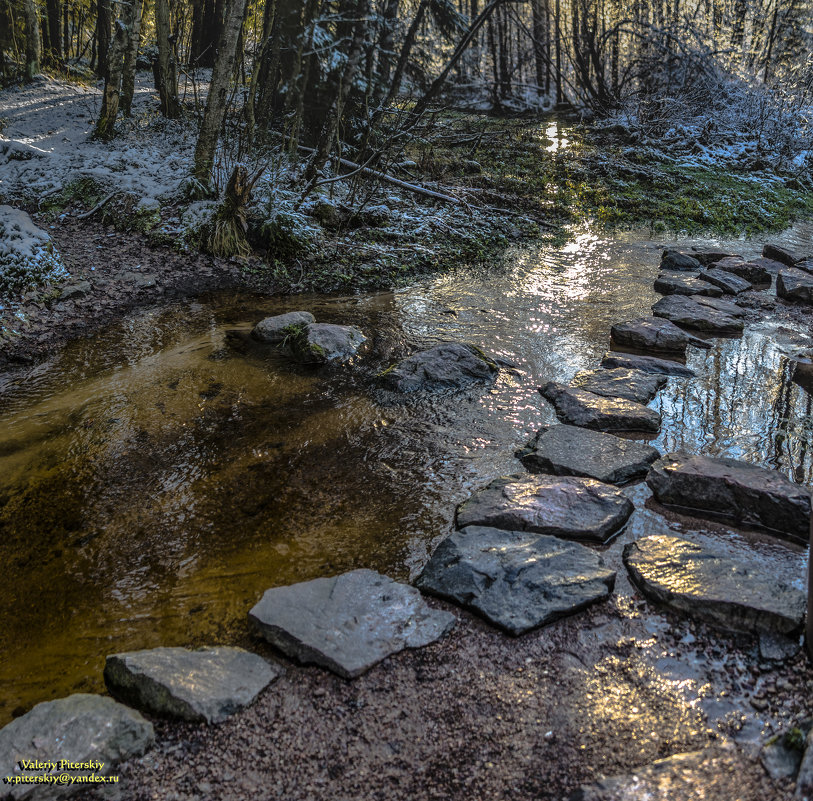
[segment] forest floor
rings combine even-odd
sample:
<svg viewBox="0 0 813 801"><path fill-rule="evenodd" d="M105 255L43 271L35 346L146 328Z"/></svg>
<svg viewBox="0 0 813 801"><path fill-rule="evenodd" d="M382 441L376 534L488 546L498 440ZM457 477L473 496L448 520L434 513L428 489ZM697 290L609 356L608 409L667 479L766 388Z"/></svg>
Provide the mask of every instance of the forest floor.
<svg viewBox="0 0 813 801"><path fill-rule="evenodd" d="M746 137L728 136L711 143L685 130L670 131L656 142L644 141L622 125L586 128L571 120L554 117L501 119L453 112L440 113L406 146L402 159L388 168L396 177L457 198L458 203L439 203L394 186L351 181L332 184L303 202L296 181L302 166L280 158L261 162L268 168L256 187L249 215L250 258L222 260L202 252L203 231L217 204L210 202L188 203L179 191L191 165L195 123L206 84L185 86L187 116L175 122L161 118L149 74L139 73L133 116L120 123L116 140L106 145L91 138L100 100L100 86L44 77L27 86L10 87L0 92L0 201L25 210L50 237L64 269L38 283L8 291L0 302L0 360L27 362L41 357L62 342L112 321L137 306L210 288L245 286L272 293L352 291L394 287L450 266L498 260L509 244L524 239L566 241L573 226L585 223L680 232L758 233L783 229L796 217L813 215L813 193L804 181L765 170ZM216 178L222 184L237 158L226 148L217 163Z"/></svg>

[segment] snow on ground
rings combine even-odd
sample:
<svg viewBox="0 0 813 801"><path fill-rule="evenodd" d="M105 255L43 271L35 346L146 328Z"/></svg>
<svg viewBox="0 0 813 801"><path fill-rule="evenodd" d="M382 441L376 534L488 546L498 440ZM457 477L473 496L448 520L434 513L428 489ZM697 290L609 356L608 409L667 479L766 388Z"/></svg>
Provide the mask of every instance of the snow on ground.
<svg viewBox="0 0 813 801"><path fill-rule="evenodd" d="M101 104L102 84L90 87L42 76L30 84L9 88L0 92L0 197L7 200L25 198L31 200L56 191L75 180L90 176L109 191L122 190L142 197L159 198L174 192L190 169L195 140L188 123L166 120L160 116L157 97L151 85L151 75L140 73L137 77L132 118L119 121L120 134L110 143L95 141L92 135Z"/></svg>

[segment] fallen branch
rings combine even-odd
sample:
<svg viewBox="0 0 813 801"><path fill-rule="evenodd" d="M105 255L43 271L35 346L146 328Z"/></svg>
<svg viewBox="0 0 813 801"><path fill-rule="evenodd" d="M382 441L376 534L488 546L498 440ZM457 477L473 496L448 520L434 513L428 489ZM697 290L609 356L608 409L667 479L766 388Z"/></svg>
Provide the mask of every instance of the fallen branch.
<svg viewBox="0 0 813 801"><path fill-rule="evenodd" d="M118 193L121 191L117 190L110 193L104 198L93 208L89 211L81 214L75 215L76 219L85 219L91 216L97 212Z"/></svg>
<svg viewBox="0 0 813 801"><path fill-rule="evenodd" d="M416 184L408 183L388 174L371 168L365 167L354 162L339 157L338 161L340 165L349 168L355 172L352 174L360 173L374 177L380 180L421 195L457 205L461 203L460 199L431 190ZM299 146L299 150L311 154L315 153L314 149L301 146Z"/></svg>

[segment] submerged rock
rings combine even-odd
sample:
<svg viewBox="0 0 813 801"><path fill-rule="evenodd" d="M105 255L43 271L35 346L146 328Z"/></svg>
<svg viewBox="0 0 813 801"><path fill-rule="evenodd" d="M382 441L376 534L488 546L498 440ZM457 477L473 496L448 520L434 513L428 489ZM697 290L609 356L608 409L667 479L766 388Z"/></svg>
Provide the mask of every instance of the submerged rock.
<svg viewBox="0 0 813 801"><path fill-rule="evenodd" d="M414 588L397 582L372 570L360 569L340 575L267 590L261 600L249 611L249 619L259 634L290 657L302 663L320 665L345 678L355 678L385 658L406 648L418 648L433 642L448 632L455 623L455 616L448 612L430 608Z"/></svg>
<svg viewBox="0 0 813 801"><path fill-rule="evenodd" d="M623 559L632 580L647 597L674 610L727 630L749 632L791 633L801 628L806 606L806 598L803 592L779 580L769 573L763 573L730 557L693 542L669 535L650 535L625 545Z"/></svg>
<svg viewBox="0 0 813 801"><path fill-rule="evenodd" d="M703 266L699 260L693 256L671 249L667 249L662 252L660 267L665 270L690 271L699 271Z"/></svg>
<svg viewBox="0 0 813 801"><path fill-rule="evenodd" d="M736 295L752 288L751 283L743 278L727 271L710 269L700 273L699 278L717 287L726 294L731 295Z"/></svg>
<svg viewBox="0 0 813 801"><path fill-rule="evenodd" d="M606 566L599 555L587 547L550 536L539 536L531 533L473 526L452 534L440 543L416 583L421 590L455 602L480 614L497 627L515 636L578 611L598 601L607 599L613 590L616 574Z"/></svg>
<svg viewBox="0 0 813 801"><path fill-rule="evenodd" d="M469 499L458 506L456 517L457 527L482 526L512 531L524 531L576 540L602 543L607 541L623 527L634 510L634 505L620 489L591 478L568 476L534 475L514 475L498 478L473 494Z"/></svg>
<svg viewBox="0 0 813 801"><path fill-rule="evenodd" d="M796 256L786 249L780 246L768 243L764 246L762 252L762 256L770 260L775 261L790 267L794 267L799 260Z"/></svg>
<svg viewBox="0 0 813 801"><path fill-rule="evenodd" d="M667 380L665 376L638 370L621 368L584 371L577 373L570 385L606 397L622 398L644 404L652 400L660 389L666 384Z"/></svg>
<svg viewBox="0 0 813 801"><path fill-rule="evenodd" d="M777 472L734 459L709 457L684 453L668 453L652 466L646 480L657 500L664 505L678 507L706 516L729 519L735 523L760 528L803 542L808 541L811 509L811 494L805 487L793 483Z"/></svg>
<svg viewBox="0 0 813 801"><path fill-rule="evenodd" d="M658 276L654 283L654 289L665 296L674 294L687 296L700 295L715 297L721 297L722 289L710 282L702 280L695 276L676 276L664 274Z"/></svg>
<svg viewBox="0 0 813 801"><path fill-rule="evenodd" d="M648 351L655 351L665 353L683 353L689 344L699 347L710 348L711 344L688 334L671 321L653 316L641 318L612 326L611 331L612 342L618 345ZM677 300L680 296L667 296L661 300L673 299Z"/></svg>
<svg viewBox="0 0 813 801"><path fill-rule="evenodd" d="M623 484L646 475L650 465L659 457L658 451L653 447L609 434L568 425L562 424L542 428L528 445L517 454L523 465L532 473L548 473L559 475L585 476L606 483Z"/></svg>
<svg viewBox="0 0 813 801"><path fill-rule="evenodd" d="M713 269L719 269L738 276L748 281L753 284L761 285L770 285L772 280L771 273L764 262L769 260L754 260L747 262L740 258L726 258L710 266Z"/></svg>
<svg viewBox="0 0 813 801"><path fill-rule="evenodd" d="M279 315L268 317L256 324L251 333L252 337L257 340L268 343L281 344L290 336L296 333L299 326L305 326L316 321L312 313L304 311L295 311Z"/></svg>
<svg viewBox="0 0 813 801"><path fill-rule="evenodd" d="M790 301L808 304L813 304L813 275L798 269L790 268L783 268L777 276L776 291L778 296Z"/></svg>
<svg viewBox="0 0 813 801"><path fill-rule="evenodd" d="M380 375L381 381L389 388L397 391L408 392L424 388L459 387L471 382L492 380L498 374L498 365L475 347L457 343L445 343L411 355Z"/></svg>
<svg viewBox="0 0 813 801"><path fill-rule="evenodd" d="M709 306L701 304L690 298L675 296L666 296L655 303L652 308L653 315L670 321L678 326L685 326L710 335L732 335L741 334L744 328L742 320Z"/></svg>
<svg viewBox="0 0 813 801"><path fill-rule="evenodd" d="M121 761L143 754L154 740L153 726L137 712L107 697L89 694L75 694L68 697L38 704L32 710L8 724L0 732L0 776L5 777L42 775L42 771L21 771L18 763L22 760L46 762L103 763L91 769L57 771L71 776L110 775ZM88 790L89 785L82 783L69 784L22 784L3 787L2 798L40 800L60 798Z"/></svg>
<svg viewBox="0 0 813 801"><path fill-rule="evenodd" d="M311 323L307 325L289 326L290 335L286 341L286 347L292 357L303 364L323 364L331 362L345 363L356 356L367 340L363 333L357 327L322 323Z"/></svg>
<svg viewBox="0 0 813 801"><path fill-rule="evenodd" d="M609 351L601 360L601 367L609 369L620 368L634 369L659 374L684 377L692 377L696 375L694 371L679 362L668 359Z"/></svg>
<svg viewBox="0 0 813 801"><path fill-rule="evenodd" d="M549 382L538 390L554 406L558 419L564 423L602 431L629 431L658 433L661 423L661 417L657 412L641 404L619 398L607 398L587 391L565 386L554 382Z"/></svg>
<svg viewBox="0 0 813 801"><path fill-rule="evenodd" d="M251 703L262 690L279 675L279 671L259 656L239 648L216 647L193 650L176 647L162 647L153 649L111 655L107 657L104 673L105 683L111 693L126 703L155 715L196 722L218 723Z"/></svg>

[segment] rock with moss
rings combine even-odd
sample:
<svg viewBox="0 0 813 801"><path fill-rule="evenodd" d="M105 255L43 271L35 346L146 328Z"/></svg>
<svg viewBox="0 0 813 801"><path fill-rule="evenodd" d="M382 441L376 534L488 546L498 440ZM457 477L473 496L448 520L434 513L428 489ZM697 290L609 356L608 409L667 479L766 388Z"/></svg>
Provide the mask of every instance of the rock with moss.
<svg viewBox="0 0 813 801"><path fill-rule="evenodd" d="M251 333L252 337L259 341L272 344L282 344L291 333L290 328L302 325L306 326L316 321L312 313L305 311L295 311L265 318L255 325Z"/></svg>
<svg viewBox="0 0 813 801"><path fill-rule="evenodd" d="M383 384L389 389L401 392L409 392L422 389L455 388L474 382L492 381L498 373L498 365L475 346L456 343L445 343L413 354L382 373L380 377Z"/></svg>
<svg viewBox="0 0 813 801"><path fill-rule="evenodd" d="M346 363L357 357L368 339L357 327L323 323L314 323L304 324L300 323L284 327L284 345L290 356L297 361L306 364Z"/></svg>

